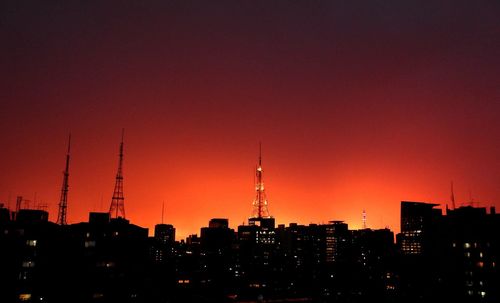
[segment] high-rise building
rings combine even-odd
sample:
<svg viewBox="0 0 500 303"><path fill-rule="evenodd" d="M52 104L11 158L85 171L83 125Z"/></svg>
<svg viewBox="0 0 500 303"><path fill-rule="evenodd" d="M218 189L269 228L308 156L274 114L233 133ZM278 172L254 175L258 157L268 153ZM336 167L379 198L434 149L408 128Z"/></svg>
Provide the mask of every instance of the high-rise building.
<svg viewBox="0 0 500 303"><path fill-rule="evenodd" d="M415 202L401 201L401 232L398 238L398 242L402 253L405 255L421 255L425 253L428 248L432 245L432 238L437 235L432 231L436 227L441 216L441 210L433 208L440 204L435 204L419 202Z"/></svg>
<svg viewBox="0 0 500 303"><path fill-rule="evenodd" d="M167 224L157 224L156 226L155 224L154 236L155 240L160 244L173 246L175 242L175 229L173 225Z"/></svg>

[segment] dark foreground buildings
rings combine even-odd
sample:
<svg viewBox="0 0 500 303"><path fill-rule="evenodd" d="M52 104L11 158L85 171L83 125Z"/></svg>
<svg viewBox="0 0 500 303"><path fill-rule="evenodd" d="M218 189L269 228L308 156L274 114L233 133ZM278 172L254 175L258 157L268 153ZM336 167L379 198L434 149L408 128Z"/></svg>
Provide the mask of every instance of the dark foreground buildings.
<svg viewBox="0 0 500 303"><path fill-rule="evenodd" d="M200 236L193 235L184 241L175 241L175 227L167 224L157 224L153 237L148 238L148 230L132 224L123 218L110 219L109 213L91 213L87 222L63 226L48 222L48 213L44 211L24 209L14 213L5 208L0 208L0 302L369 302L434 302L448 300L459 302L499 302L498 288L500 284L498 269L500 218L493 208L489 210L470 206L449 210L444 214L433 204L414 202L401 202L401 233L396 236L388 229L374 230L369 229L349 230L346 223L337 220L322 224L275 226L274 217L254 219L234 230L230 228L228 220L223 218L212 219L201 231Z"/></svg>

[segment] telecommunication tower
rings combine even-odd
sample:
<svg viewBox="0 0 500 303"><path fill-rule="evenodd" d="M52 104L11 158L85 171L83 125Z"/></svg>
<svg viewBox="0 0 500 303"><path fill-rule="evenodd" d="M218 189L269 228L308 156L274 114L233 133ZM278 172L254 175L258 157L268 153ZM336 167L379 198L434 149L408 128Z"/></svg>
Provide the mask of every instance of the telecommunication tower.
<svg viewBox="0 0 500 303"><path fill-rule="evenodd" d="M57 224L62 225L67 225L67 211L68 193L69 183L68 185L69 173L70 152L71 142L71 133L68 140L68 148L66 158L66 164L65 169L63 172L63 180L59 205L58 211Z"/></svg>
<svg viewBox="0 0 500 303"><path fill-rule="evenodd" d="M259 144L259 157L258 164L256 168L255 183L256 196L253 203L253 209L252 218L256 218L260 219L265 218L270 218L268 207L268 203L264 186L263 179L262 156L261 148L261 144Z"/></svg>
<svg viewBox="0 0 500 303"><path fill-rule="evenodd" d="M118 168L116 176L116 180L114 190L110 207L109 212L111 218L121 218L125 219L124 197L123 192L123 178L122 169L123 161L124 129L122 129L122 134L120 147L119 152L119 159Z"/></svg>
<svg viewBox="0 0 500 303"><path fill-rule="evenodd" d="M451 181L451 200L453 209L456 209L455 200L454 190L453 181Z"/></svg>
<svg viewBox="0 0 500 303"><path fill-rule="evenodd" d="M362 215L362 217L363 229L367 229L367 223L366 212L363 208Z"/></svg>

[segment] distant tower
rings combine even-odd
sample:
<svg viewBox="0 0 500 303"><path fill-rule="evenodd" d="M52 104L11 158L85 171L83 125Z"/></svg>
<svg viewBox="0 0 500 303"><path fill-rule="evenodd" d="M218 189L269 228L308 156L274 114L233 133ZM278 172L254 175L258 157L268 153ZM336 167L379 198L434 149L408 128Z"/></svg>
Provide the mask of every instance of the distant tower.
<svg viewBox="0 0 500 303"><path fill-rule="evenodd" d="M69 183L68 185L69 171L70 154L71 138L71 134L69 135L68 144L68 148L66 158L66 164L65 169L63 172L63 180L59 205L57 221L56 220L57 224L62 225L66 225L67 223L67 201L68 191Z"/></svg>
<svg viewBox="0 0 500 303"><path fill-rule="evenodd" d="M456 207L455 205L455 201L454 190L453 181L451 181L451 200L453 209L457 208Z"/></svg>
<svg viewBox="0 0 500 303"><path fill-rule="evenodd" d="M368 228L367 227L366 220L366 212L363 208L362 215L363 230L364 229Z"/></svg>
<svg viewBox="0 0 500 303"><path fill-rule="evenodd" d="M119 153L119 161L114 190L110 207L109 212L111 218L125 218L124 198L123 191L123 176L122 172L123 158L123 153L124 129L122 129L122 135Z"/></svg>
<svg viewBox="0 0 500 303"><path fill-rule="evenodd" d="M270 218L268 207L268 202L266 196L263 180L262 157L261 148L261 144L259 144L259 160L258 164L256 168L255 185L256 195L255 199L253 203L253 209L252 218L256 218L260 219L265 218Z"/></svg>

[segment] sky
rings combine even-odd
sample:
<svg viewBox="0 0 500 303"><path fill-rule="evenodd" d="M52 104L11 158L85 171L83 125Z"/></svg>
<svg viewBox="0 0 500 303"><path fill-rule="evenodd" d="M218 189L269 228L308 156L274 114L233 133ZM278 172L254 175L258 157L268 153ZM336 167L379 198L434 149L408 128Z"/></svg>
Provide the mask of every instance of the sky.
<svg viewBox="0 0 500 303"><path fill-rule="evenodd" d="M165 204L164 222L176 226L178 240L196 232L212 218L228 218L233 229L247 220L252 213L254 194L254 171L258 158L259 142L262 142L264 176L270 212L279 223L325 223L331 220L345 220L351 228L362 228L362 211L366 210L368 227L399 229L400 200L423 201L445 205L450 203L450 181L454 182L456 205L500 206L500 1L192 1L5 1L0 4L0 201L13 208L16 196L23 196L32 207L48 206L50 220L56 220L69 132L72 136L68 202L68 223L87 221L89 211L108 211L115 181L121 129L125 128L124 189L126 217L133 223L150 229L162 221L161 210Z"/></svg>

